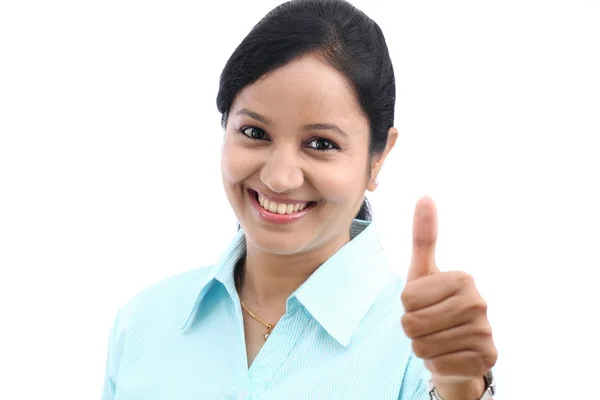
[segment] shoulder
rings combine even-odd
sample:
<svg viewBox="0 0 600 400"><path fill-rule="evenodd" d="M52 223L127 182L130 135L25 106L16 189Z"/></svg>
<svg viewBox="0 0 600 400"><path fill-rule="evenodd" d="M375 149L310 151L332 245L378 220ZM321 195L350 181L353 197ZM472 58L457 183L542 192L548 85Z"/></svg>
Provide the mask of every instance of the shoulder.
<svg viewBox="0 0 600 400"><path fill-rule="evenodd" d="M203 286L209 282L213 266L204 266L167 277L141 290L130 298L119 310L115 330L125 330L135 325L151 325L153 321L164 323L169 322L177 323L181 318L185 318L185 313L190 311Z"/></svg>

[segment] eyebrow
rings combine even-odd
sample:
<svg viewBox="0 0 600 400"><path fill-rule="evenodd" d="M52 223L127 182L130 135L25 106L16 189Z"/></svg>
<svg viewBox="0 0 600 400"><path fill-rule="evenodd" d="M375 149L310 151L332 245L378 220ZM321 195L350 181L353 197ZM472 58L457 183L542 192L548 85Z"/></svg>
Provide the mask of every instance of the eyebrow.
<svg viewBox="0 0 600 400"><path fill-rule="evenodd" d="M346 139L350 136L342 129L337 125L329 123L317 123L315 124L307 124L303 126L303 131L320 130L329 130L334 132ZM244 108L235 113L236 116L241 115L245 115L258 121L266 125L270 125L270 120L267 118L257 113L245 108Z"/></svg>
<svg viewBox="0 0 600 400"><path fill-rule="evenodd" d="M235 113L236 116L241 115L245 115L250 117L266 125L270 125L270 120L263 116L257 113L252 111L245 108L244 108Z"/></svg>
<svg viewBox="0 0 600 400"><path fill-rule="evenodd" d="M317 124L310 124L304 125L303 130L307 131L312 130L328 130L332 131L336 133L340 136L348 140L349 136L344 130L343 130L338 126L334 124L324 123L319 123Z"/></svg>

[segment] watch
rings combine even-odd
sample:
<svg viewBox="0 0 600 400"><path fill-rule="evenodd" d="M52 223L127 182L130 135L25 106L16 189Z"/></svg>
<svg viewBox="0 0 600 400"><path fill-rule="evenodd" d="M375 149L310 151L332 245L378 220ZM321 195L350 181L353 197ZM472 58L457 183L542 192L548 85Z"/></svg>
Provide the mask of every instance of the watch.
<svg viewBox="0 0 600 400"><path fill-rule="evenodd" d="M492 396L496 393L495 381L493 377L492 371L490 371L483 377L485 385L485 389L483 395L477 400L493 400ZM439 394L437 390L433 384L433 382L430 378L428 385L428 392L430 400L443 400Z"/></svg>

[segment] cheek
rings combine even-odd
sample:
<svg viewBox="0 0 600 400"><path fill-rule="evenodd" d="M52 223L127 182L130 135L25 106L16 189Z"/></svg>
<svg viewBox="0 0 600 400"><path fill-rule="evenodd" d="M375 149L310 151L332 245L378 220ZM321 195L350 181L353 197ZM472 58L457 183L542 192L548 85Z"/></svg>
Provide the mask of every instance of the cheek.
<svg viewBox="0 0 600 400"><path fill-rule="evenodd" d="M239 144L233 139L226 138L223 145L223 149L221 155L221 170L223 182L227 184L236 184L245 180L258 170L258 163L251 157L250 150Z"/></svg>
<svg viewBox="0 0 600 400"><path fill-rule="evenodd" d="M323 170L319 173L319 177L315 182L319 183L318 189L325 200L331 203L350 204L354 204L355 200L359 198L362 200L366 187L366 182L364 178L367 169L362 169L355 167L349 168L346 166L341 166L330 170Z"/></svg>

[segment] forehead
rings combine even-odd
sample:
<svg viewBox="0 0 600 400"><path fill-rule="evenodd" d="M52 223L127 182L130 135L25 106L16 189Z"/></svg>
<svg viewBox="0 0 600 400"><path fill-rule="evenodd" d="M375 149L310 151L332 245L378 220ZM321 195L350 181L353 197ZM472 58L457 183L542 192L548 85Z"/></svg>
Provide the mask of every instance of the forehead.
<svg viewBox="0 0 600 400"><path fill-rule="evenodd" d="M240 92L232 105L231 114L242 108L250 108L276 123L297 121L299 123L331 123L342 124L350 130L363 129L368 126L367 120L361 110L354 92L343 75L335 69L314 56L306 55L295 60L266 75Z"/></svg>

